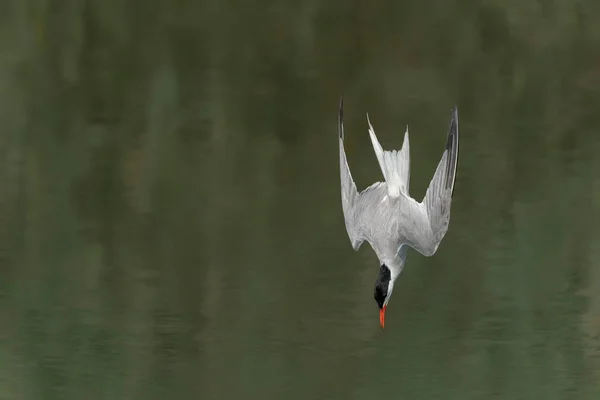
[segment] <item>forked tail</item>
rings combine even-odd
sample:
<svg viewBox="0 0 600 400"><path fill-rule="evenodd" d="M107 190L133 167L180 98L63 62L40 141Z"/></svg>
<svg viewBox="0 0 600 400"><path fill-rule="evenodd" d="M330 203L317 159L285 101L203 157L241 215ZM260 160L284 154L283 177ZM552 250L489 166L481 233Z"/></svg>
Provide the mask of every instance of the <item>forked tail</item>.
<svg viewBox="0 0 600 400"><path fill-rule="evenodd" d="M405 134L403 144L401 149L388 151L383 150L376 136L367 113L367 118L369 126L369 132L375 153L386 182L389 196L393 198L398 196L402 193L409 196L410 167L410 152L409 145L408 126Z"/></svg>

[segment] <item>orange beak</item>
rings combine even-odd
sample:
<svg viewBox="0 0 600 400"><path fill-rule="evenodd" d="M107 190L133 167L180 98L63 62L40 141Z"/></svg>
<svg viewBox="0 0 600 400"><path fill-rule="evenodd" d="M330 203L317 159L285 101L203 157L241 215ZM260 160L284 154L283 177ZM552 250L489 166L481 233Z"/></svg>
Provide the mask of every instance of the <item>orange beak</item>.
<svg viewBox="0 0 600 400"><path fill-rule="evenodd" d="M387 305L384 305L383 308L380 309L380 324L382 329L384 328L385 320L385 315L387 307Z"/></svg>

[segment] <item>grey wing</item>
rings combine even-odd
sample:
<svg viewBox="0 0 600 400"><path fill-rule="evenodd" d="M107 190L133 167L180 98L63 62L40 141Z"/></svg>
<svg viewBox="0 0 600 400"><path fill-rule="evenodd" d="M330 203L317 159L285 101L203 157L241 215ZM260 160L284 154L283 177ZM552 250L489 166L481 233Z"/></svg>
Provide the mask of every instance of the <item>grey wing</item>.
<svg viewBox="0 0 600 400"><path fill-rule="evenodd" d="M434 254L447 231L450 220L450 212L458 161L459 143L458 115L456 106L452 108L450 124L445 149L422 203L412 202L407 213L408 217L402 232L410 246L425 256L430 256Z"/></svg>
<svg viewBox="0 0 600 400"><path fill-rule="evenodd" d="M347 161L344 148L343 107L343 98L340 96L340 104L338 120L339 147L340 159L341 194L342 204L342 208L344 216L346 229L354 250L358 250L364 240L357 225L354 210L354 205L358 197L357 189L352 177Z"/></svg>

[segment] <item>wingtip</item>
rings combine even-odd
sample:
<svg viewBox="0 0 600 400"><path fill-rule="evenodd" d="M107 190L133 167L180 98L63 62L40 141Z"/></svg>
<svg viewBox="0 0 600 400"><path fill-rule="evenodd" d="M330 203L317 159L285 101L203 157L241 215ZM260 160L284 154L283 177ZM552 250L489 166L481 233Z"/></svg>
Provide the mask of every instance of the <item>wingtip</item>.
<svg viewBox="0 0 600 400"><path fill-rule="evenodd" d="M452 180L449 175L446 182L451 189L451 198L453 198L454 194L456 175L456 170L458 162L459 149L458 144L459 137L458 116L458 111L456 103L452 108L451 118L450 121L447 141L446 148L448 152L454 153L453 157L448 156L448 162L451 163L454 157L454 164L453 168L448 167L448 173L452 171Z"/></svg>
<svg viewBox="0 0 600 400"><path fill-rule="evenodd" d="M370 134L374 134L374 129L370 120L370 118L368 113L367 111L366 116L368 124L369 132Z"/></svg>
<svg viewBox="0 0 600 400"><path fill-rule="evenodd" d="M456 104L452 107L451 114L451 119L457 122L458 122L458 109Z"/></svg>
<svg viewBox="0 0 600 400"><path fill-rule="evenodd" d="M344 139L343 118L343 96L341 93L340 95L339 109L338 120L338 132L339 138L343 140Z"/></svg>
<svg viewBox="0 0 600 400"><path fill-rule="evenodd" d="M448 135L449 137L454 133L452 132L457 132L454 134L458 134L458 111L456 103L452 108L451 110L451 114L449 124Z"/></svg>

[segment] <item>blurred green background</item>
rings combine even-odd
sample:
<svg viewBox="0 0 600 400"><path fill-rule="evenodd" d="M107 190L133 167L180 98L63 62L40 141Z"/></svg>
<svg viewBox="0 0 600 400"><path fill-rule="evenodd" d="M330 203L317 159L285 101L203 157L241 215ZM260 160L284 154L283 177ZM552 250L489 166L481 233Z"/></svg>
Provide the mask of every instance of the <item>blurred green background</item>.
<svg viewBox="0 0 600 400"><path fill-rule="evenodd" d="M590 399L600 399L600 5L598 1L316 1L3 0L0 4L0 399ZM410 249L406 268L398 281L382 332L373 293L379 263L368 243L354 253L345 230L341 208L336 122L339 93L345 94L347 153L359 190L382 177L367 134L366 111L385 149L399 148L408 123L412 158L411 194L420 201L442 153L451 105L459 105L461 152L450 228L436 255L428 259Z"/></svg>

